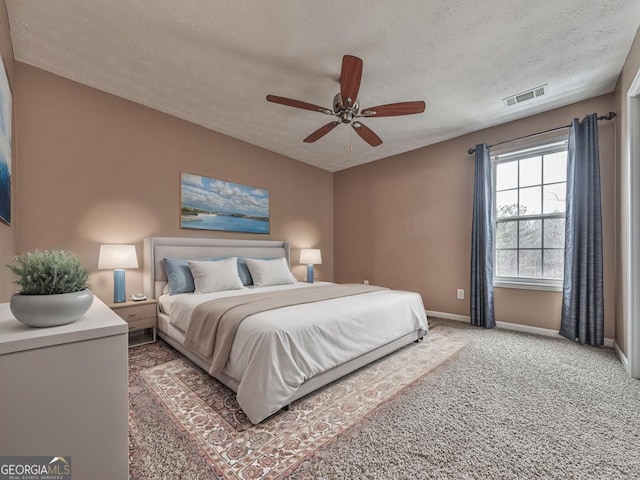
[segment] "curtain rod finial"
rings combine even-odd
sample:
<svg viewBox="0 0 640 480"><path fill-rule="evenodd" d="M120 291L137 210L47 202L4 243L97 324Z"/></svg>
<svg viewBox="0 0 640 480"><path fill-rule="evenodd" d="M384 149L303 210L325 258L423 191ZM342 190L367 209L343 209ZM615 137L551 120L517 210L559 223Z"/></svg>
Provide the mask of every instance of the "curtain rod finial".
<svg viewBox="0 0 640 480"><path fill-rule="evenodd" d="M475 153L476 150L475 147L470 148L468 150L468 154L472 154Z"/></svg>

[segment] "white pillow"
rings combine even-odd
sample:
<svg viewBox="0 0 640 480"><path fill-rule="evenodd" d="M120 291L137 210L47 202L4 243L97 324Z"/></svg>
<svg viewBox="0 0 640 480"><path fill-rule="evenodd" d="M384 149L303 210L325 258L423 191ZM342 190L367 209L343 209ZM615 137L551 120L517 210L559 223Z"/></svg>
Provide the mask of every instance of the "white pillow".
<svg viewBox="0 0 640 480"><path fill-rule="evenodd" d="M246 258L246 263L252 276L254 285L259 287L263 286L278 285L293 284L297 281L288 268L286 259L283 256L272 260L261 260Z"/></svg>
<svg viewBox="0 0 640 480"><path fill-rule="evenodd" d="M195 292L197 294L229 290L242 289L243 285L238 273L237 262L237 257L232 257L227 259L216 261L196 261L188 260L188 264L194 278Z"/></svg>

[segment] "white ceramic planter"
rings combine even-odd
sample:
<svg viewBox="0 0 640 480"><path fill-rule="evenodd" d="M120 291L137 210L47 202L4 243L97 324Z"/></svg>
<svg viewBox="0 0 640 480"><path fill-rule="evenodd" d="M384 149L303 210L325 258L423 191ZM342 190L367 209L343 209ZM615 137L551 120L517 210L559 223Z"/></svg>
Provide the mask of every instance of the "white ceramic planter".
<svg viewBox="0 0 640 480"><path fill-rule="evenodd" d="M86 289L81 291L72 293L51 295L32 295L14 294L10 301L10 309L15 318L27 325L33 327L49 327L62 325L71 323L77 320L88 310L92 303L93 299L93 294L91 290Z"/></svg>

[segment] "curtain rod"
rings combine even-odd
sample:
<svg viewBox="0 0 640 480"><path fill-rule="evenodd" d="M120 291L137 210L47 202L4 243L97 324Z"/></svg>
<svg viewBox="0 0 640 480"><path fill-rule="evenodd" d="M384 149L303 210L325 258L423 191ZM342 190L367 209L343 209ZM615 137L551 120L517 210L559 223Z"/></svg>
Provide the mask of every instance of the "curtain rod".
<svg viewBox="0 0 640 480"><path fill-rule="evenodd" d="M562 126L539 132L523 136L489 145L489 148L511 142L532 137L565 129L570 128L571 124ZM597 120L611 120L616 117L617 114L614 112L610 112L602 116L597 117ZM475 147L468 148L468 154L472 154L476 151Z"/></svg>

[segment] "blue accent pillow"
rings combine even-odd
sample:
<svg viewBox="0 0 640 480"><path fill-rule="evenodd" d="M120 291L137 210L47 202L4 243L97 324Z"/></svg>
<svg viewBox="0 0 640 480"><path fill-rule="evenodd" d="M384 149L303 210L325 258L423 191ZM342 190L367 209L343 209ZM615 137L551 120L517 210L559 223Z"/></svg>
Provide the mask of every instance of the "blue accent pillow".
<svg viewBox="0 0 640 480"><path fill-rule="evenodd" d="M238 269L239 275L244 286L253 285L253 280L247 265L245 258L238 258Z"/></svg>
<svg viewBox="0 0 640 480"><path fill-rule="evenodd" d="M168 280L169 291L170 295L173 295L181 293L190 293L194 292L195 288L194 280L188 264L188 259L172 258L165 257L163 260Z"/></svg>

